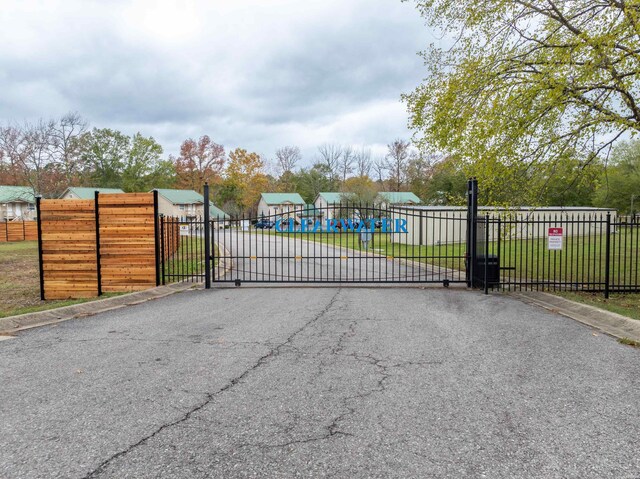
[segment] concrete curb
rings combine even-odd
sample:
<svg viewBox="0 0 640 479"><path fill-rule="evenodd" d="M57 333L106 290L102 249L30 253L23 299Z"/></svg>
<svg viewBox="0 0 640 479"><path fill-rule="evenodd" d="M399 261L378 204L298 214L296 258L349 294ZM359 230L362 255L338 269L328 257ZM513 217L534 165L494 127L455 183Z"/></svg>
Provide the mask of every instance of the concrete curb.
<svg viewBox="0 0 640 479"><path fill-rule="evenodd" d="M636 341L640 341L640 321L636 320L592 306L580 303L548 293L540 292L513 292L507 294L528 304L539 306L548 310L575 320L619 339L626 338Z"/></svg>
<svg viewBox="0 0 640 479"><path fill-rule="evenodd" d="M16 332L27 329L58 323L64 321L90 316L100 313L142 303L167 296L196 287L201 287L200 283L192 283L182 282L153 288L139 292L135 292L104 299L38 312L0 318L0 335L11 335Z"/></svg>

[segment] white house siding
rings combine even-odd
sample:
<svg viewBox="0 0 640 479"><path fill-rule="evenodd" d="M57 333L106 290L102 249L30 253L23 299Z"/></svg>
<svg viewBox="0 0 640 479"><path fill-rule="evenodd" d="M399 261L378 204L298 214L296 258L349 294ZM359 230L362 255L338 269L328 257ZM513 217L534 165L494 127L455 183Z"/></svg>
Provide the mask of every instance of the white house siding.
<svg viewBox="0 0 640 479"><path fill-rule="evenodd" d="M286 215L294 211L299 215L302 211L305 205L298 205L288 202L280 204L272 204L270 205L265 202L264 199L261 199L258 206L258 217L266 216L272 216L276 215L279 216Z"/></svg>
<svg viewBox="0 0 640 479"><path fill-rule="evenodd" d="M204 205L201 203L177 204L172 203L161 195L158 195L158 210L160 214L164 214L166 216L172 216L182 218L202 218L204 215Z"/></svg>
<svg viewBox="0 0 640 479"><path fill-rule="evenodd" d="M329 219L334 219L336 216L335 211L325 199L325 198L319 194L314 203L314 205L318 211L318 215L324 220Z"/></svg>
<svg viewBox="0 0 640 479"><path fill-rule="evenodd" d="M35 204L24 202L11 202L9 203L4 203L0 204L0 221L11 221L15 219L34 220L36 217L36 213Z"/></svg>
<svg viewBox="0 0 640 479"><path fill-rule="evenodd" d="M530 222L515 224L503 223L501 229L502 240L543 238L547 236L548 228L563 227L565 236L582 236L600 234L606 227L605 222L607 212L611 213L611 221L616 222L617 210L579 207L553 208L548 207L543 209L522 208L518 209L479 208L478 217L488 214L493 218L500 217L506 221L515 219ZM462 207L416 207L392 209L391 219L407 220L407 233L392 233L391 238L392 242L401 244L424 245L452 244L465 242L467 231L466 225L467 209ZM493 235L497 233L497 227L490 227L490 241L494 241ZM577 223L586 220L593 221L590 223Z"/></svg>

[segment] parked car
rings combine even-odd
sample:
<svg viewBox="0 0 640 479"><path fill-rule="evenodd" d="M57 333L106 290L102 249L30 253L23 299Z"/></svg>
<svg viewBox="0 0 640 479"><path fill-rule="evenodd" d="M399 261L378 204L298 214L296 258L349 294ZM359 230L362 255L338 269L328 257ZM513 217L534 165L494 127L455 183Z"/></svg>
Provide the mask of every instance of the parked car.
<svg viewBox="0 0 640 479"><path fill-rule="evenodd" d="M342 227L342 226L341 222L337 219L330 219L329 222L330 227L338 229L341 229Z"/></svg>
<svg viewBox="0 0 640 479"><path fill-rule="evenodd" d="M257 229L271 229L275 226L275 222L267 219L260 219L255 223L254 227Z"/></svg>

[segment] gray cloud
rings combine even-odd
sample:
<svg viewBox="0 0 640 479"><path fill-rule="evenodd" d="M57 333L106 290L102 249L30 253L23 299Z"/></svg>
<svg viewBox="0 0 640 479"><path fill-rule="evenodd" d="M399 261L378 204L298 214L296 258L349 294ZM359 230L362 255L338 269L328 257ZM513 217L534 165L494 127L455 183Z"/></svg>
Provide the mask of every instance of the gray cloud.
<svg viewBox="0 0 640 479"><path fill-rule="evenodd" d="M240 146L270 156L280 145L293 144L301 146L308 163L318 145L328 141L347 144L371 145L378 150L396 137L408 138L407 117L398 96L416 86L423 74L422 60L415 54L432 40L412 5L398 0L331 0L302 2L295 0L264 2L259 0L219 1L149 1L89 2L76 0L40 2L5 0L0 20L0 88L0 122L59 116L70 110L81 112L94 126L117 128L129 134L139 131L160 140L168 154L176 152L182 139L208 134L229 148Z"/></svg>

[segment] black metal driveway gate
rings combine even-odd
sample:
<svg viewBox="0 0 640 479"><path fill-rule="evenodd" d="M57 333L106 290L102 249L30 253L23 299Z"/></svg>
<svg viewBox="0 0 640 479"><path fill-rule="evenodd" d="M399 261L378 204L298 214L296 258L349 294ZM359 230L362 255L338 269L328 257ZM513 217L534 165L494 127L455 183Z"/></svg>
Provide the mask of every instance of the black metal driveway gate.
<svg viewBox="0 0 640 479"><path fill-rule="evenodd" d="M465 260L466 216L458 214L435 215L406 208L383 208L357 204L332 204L315 210L313 216L305 216L305 209L294 207L281 213L264 215L258 218L236 218L230 221L213 220L211 232L215 259L225 273L214 280L219 282L288 283L443 283L466 283Z"/></svg>

